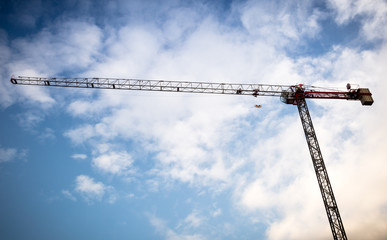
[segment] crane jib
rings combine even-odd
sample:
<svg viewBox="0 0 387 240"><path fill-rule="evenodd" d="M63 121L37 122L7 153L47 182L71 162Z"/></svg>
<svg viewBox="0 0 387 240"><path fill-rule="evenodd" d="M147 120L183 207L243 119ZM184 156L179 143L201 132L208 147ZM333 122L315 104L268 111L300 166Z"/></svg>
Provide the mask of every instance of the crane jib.
<svg viewBox="0 0 387 240"><path fill-rule="evenodd" d="M51 78L29 77L12 77L10 81L14 84L29 85L37 85L63 87L93 88L110 89L132 90L151 91L181 92L192 93L228 94L240 95L273 96L280 96L281 92L287 90L290 86L282 85L248 84L230 83L195 82L181 81L150 80L134 79L97 78Z"/></svg>
<svg viewBox="0 0 387 240"><path fill-rule="evenodd" d="M255 97L260 96L279 96L283 102L290 104L295 104L295 94L300 91L305 98L326 99L335 99L360 100L363 105L372 105L373 102L372 95L368 89L364 88L354 89L350 89L346 92L342 91L330 91L322 90L317 87L305 87L301 84L297 85L280 85L258 84L234 83L193 82L185 81L148 80L138 79L101 78L83 78L31 77L24 77L20 76L10 78L11 83L25 85L36 85L62 87L95 88L108 89L134 90L141 91L160 91L171 92L194 93L222 94L241 95L251 95Z"/></svg>

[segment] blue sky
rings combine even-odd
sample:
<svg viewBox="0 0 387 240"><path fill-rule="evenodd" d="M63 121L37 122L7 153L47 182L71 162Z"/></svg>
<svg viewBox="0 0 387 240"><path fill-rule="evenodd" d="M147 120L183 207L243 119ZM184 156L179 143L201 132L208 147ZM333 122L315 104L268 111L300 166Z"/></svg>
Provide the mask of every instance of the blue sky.
<svg viewBox="0 0 387 240"><path fill-rule="evenodd" d="M9 81L12 74L23 76L105 77L241 83L292 84L300 83L325 87L344 87L348 82L371 89L375 102L372 107L364 107L358 102L331 100L312 100L308 102L330 178L349 239L387 239L386 152L386 104L387 18L387 2L382 0L277 1L71 1L1 1L0 6L0 171L0 239L168 239L331 239L331 234L296 107L284 104L272 97L223 96L86 89L67 89L12 85ZM262 109L254 108L254 104L262 104Z"/></svg>

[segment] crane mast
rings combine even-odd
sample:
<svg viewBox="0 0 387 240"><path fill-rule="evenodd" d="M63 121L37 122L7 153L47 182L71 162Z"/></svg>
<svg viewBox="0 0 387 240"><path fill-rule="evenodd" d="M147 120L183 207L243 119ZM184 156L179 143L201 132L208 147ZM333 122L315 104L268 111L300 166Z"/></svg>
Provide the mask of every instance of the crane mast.
<svg viewBox="0 0 387 240"><path fill-rule="evenodd" d="M312 160L313 166L316 174L319 187L321 193L331 229L334 239L341 240L346 240L347 238L344 227L334 195L330 182L321 151L318 142L311 118L303 93L298 93L300 94L296 94L296 100L298 109L304 132L310 153Z"/></svg>
<svg viewBox="0 0 387 240"><path fill-rule="evenodd" d="M14 84L65 87L91 88L114 89L149 91L183 92L192 93L227 94L259 96L275 96L280 97L283 102L289 104L297 105L298 110L314 168L333 236L334 240L347 240L347 238L344 227L334 195L313 125L306 101L306 98L356 100L360 101L362 105L373 105L373 100L372 95L368 88L361 88L353 89L347 83L347 91L341 91L333 89L328 89L311 86L297 85L278 85L256 84L217 83L178 81L152 80L130 79L106 78L64 78L20 77L13 77L9 80Z"/></svg>

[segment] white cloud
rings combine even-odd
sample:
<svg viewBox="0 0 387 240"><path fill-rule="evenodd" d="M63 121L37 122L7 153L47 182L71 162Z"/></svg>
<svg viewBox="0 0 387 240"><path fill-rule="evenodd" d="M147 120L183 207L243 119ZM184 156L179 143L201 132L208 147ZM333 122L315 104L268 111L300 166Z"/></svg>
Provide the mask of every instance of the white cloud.
<svg viewBox="0 0 387 240"><path fill-rule="evenodd" d="M42 141L47 140L54 140L56 138L54 130L50 128L45 128L41 133L39 137Z"/></svg>
<svg viewBox="0 0 387 240"><path fill-rule="evenodd" d="M242 194L242 199L241 197L242 204L252 209L267 209L273 207L273 204L275 204L275 196L268 187L266 187L261 181L263 180L257 180L248 186L246 188Z"/></svg>
<svg viewBox="0 0 387 240"><path fill-rule="evenodd" d="M27 153L26 150L19 150L15 148L4 148L0 146L0 163L10 162L15 160L17 159L21 159L25 158Z"/></svg>
<svg viewBox="0 0 387 240"><path fill-rule="evenodd" d="M9 148L5 149L4 148L0 148L0 163L7 162L14 160L17 156L17 150L13 148Z"/></svg>
<svg viewBox="0 0 387 240"><path fill-rule="evenodd" d="M88 75L93 75L109 77L147 76L147 71L154 61L154 57L158 52L162 44L162 41L159 37L157 28L145 25L140 27L134 26L125 26L119 29L115 29L111 34L109 40L105 42L106 53L104 61L97 64L92 65L86 73Z"/></svg>
<svg viewBox="0 0 387 240"><path fill-rule="evenodd" d="M184 221L187 227L192 228L196 228L202 225L204 221L204 218L200 216L199 212L195 211L194 211L186 217Z"/></svg>
<svg viewBox="0 0 387 240"><path fill-rule="evenodd" d="M19 125L28 130L32 130L33 131L39 123L43 121L44 117L45 114L41 112L35 111L28 111L18 115Z"/></svg>
<svg viewBox="0 0 387 240"><path fill-rule="evenodd" d="M363 35L366 39L370 40L379 39L385 39L387 36L387 31L385 27L387 20L387 4L385 1L381 0L370 1L366 0L358 0L354 1L348 0L328 0L329 4L332 9L336 12L336 22L339 24L346 24L353 20L357 20L361 22L362 26Z"/></svg>
<svg viewBox="0 0 387 240"><path fill-rule="evenodd" d="M75 191L81 194L87 201L91 201L96 200L100 201L104 195L107 190L108 187L106 186L101 182L95 182L94 179L89 177L89 176L84 175L80 175L76 178L75 183L76 181Z"/></svg>
<svg viewBox="0 0 387 240"><path fill-rule="evenodd" d="M194 31L197 25L197 23L201 21L201 17L198 12L188 8L180 8L174 9L168 12L167 20L164 22L163 27L164 36L167 38L167 41L170 45L170 47L177 47L172 44L174 43L179 44L183 38L188 37L188 35Z"/></svg>
<svg viewBox="0 0 387 240"><path fill-rule="evenodd" d="M0 69L0 75L2 79L0 82L0 105L3 109L11 105L15 102L15 95L14 97L15 90L11 85L9 81L10 76L7 75L11 74L6 70L5 66ZM12 54L12 52L8 45L8 41L9 41L7 33L2 29L0 29L0 52L2 53L0 57L0 63L3 67L4 66L8 63L10 58Z"/></svg>
<svg viewBox="0 0 387 240"><path fill-rule="evenodd" d="M15 55L12 60L13 64L10 67L11 72L20 75L26 74L24 69L21 71L18 65L23 64L33 69L38 69L46 75L56 73L67 68L76 68L85 67L96 61L95 57L98 52L100 45L102 34L101 30L97 26L84 21L69 21L59 22L33 36L29 39L17 39L12 42L12 47L18 51L18 55Z"/></svg>
<svg viewBox="0 0 387 240"><path fill-rule="evenodd" d="M63 190L61 191L64 196L69 199L75 202L76 201L77 201L76 197L69 191L67 190Z"/></svg>
<svg viewBox="0 0 387 240"><path fill-rule="evenodd" d="M87 158L87 155L85 154L73 154L71 157L74 159L81 159L82 160Z"/></svg>
<svg viewBox="0 0 387 240"><path fill-rule="evenodd" d="M54 103L55 105L55 100L51 97L46 89L33 86L17 86L17 91L23 96L21 100L28 101L32 101L38 103L36 104L41 104L42 109L47 109L51 107Z"/></svg>
<svg viewBox="0 0 387 240"><path fill-rule="evenodd" d="M0 42L0 47L2 54L0 61L4 67L0 73L3 80L0 85L1 103L2 107L7 107L17 101L30 104L35 103L44 109L51 107L56 101L48 93L47 89L30 86L14 86L9 83L9 79L12 73L18 76L46 76L55 75L69 69L78 69L86 67L96 62L98 57L98 52L102 39L102 32L99 27L86 21L68 20L59 21L51 25L37 33L25 38L20 38L8 40L6 34L1 31Z"/></svg>
<svg viewBox="0 0 387 240"><path fill-rule="evenodd" d="M207 239L206 237L201 235L202 234L190 234L178 233L168 227L166 222L163 220L153 215L150 215L149 218L150 224L154 227L157 232L167 240L202 240Z"/></svg>
<svg viewBox="0 0 387 240"><path fill-rule="evenodd" d="M69 130L64 133L64 136L69 137L73 142L78 144L83 142L91 138L95 135L93 127L89 125L85 125L85 126L74 129Z"/></svg>
<svg viewBox="0 0 387 240"><path fill-rule="evenodd" d="M107 203L114 204L118 200L119 196L113 186L107 185L101 182L95 181L94 178L90 177L86 175L80 175L75 178L75 185L73 190L62 190L61 192L63 196L72 201L77 201L77 195L78 195L89 204L96 202L106 201Z"/></svg>
<svg viewBox="0 0 387 240"><path fill-rule="evenodd" d="M119 175L126 174L133 171L132 169L132 165L133 161L131 155L125 151L120 151L122 152L109 152L101 155L97 157L93 158L92 162L93 166L105 173L115 174Z"/></svg>
<svg viewBox="0 0 387 240"><path fill-rule="evenodd" d="M212 217L217 217L222 215L222 211L221 208L218 208L216 209L211 213Z"/></svg>
<svg viewBox="0 0 387 240"><path fill-rule="evenodd" d="M248 1L243 5L241 5L240 14L243 25L251 35L265 39L269 43L275 43L276 47L281 47L294 43L299 44L303 42L302 38L313 38L320 30L320 26L318 22L323 16L319 11L315 10L310 13L310 3L304 0L302 5L298 1L276 2L266 2Z"/></svg>
<svg viewBox="0 0 387 240"><path fill-rule="evenodd" d="M227 106L227 102L232 103L234 99L225 97L222 99L210 98L214 105L203 107L207 99L193 98L195 99L186 98L192 109L188 109L173 98L154 102L142 96L143 101L138 101L128 108L126 107L114 111L100 122L93 126L89 125L72 130L65 133L76 143L84 142L91 138L113 139L117 137L125 139L133 137L140 143L144 143L143 147L152 151L160 152L158 156L161 165L157 168L164 168L158 172L166 177L170 177L193 183L198 180L202 183L212 181L228 181L228 176L241 164L232 162L232 157L227 157L227 162L224 162L223 154L215 149L219 146L220 138L227 142L230 138L234 131L222 136L216 136L218 131L223 128L230 128L228 124L235 125L232 121L235 114L245 115L248 110L239 105L231 109ZM128 169L132 161L120 160L128 157L121 154L108 152L93 160L93 165L106 172L117 173ZM202 150L202 146L213 150L213 153L207 153ZM193 111L198 112L187 119L186 115ZM149 109L149 111L142 111L142 109ZM170 112L176 113L175 117ZM199 114L198 109L203 110ZM157 138L157 142L152 141Z"/></svg>
<svg viewBox="0 0 387 240"><path fill-rule="evenodd" d="M53 98L49 95L48 90L40 87L30 86L14 85L9 82L10 77L12 72L4 70L0 72L2 79L0 83L0 93L2 93L0 97L0 105L5 108L8 107L17 101L22 103L27 106L39 107L44 110L51 108L56 102ZM23 70L26 76L33 76L37 75L35 70L30 70L28 66L16 64L16 68L24 69ZM6 60L11 61L10 58Z"/></svg>
<svg viewBox="0 0 387 240"><path fill-rule="evenodd" d="M2 81L0 81L0 105L2 108L6 108L12 105L14 102L15 101L11 93L15 92L12 89L11 91L11 86L8 85L8 82ZM1 76L5 76L5 74L1 74ZM0 50L1 52L1 48Z"/></svg>

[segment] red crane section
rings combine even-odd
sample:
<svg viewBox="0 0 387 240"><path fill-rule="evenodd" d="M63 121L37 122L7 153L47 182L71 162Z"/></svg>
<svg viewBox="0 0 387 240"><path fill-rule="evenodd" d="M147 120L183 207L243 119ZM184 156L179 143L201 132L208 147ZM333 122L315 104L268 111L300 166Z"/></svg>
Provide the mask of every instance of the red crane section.
<svg viewBox="0 0 387 240"><path fill-rule="evenodd" d="M284 103L297 105L296 99L302 97L302 98L321 99L332 99L355 100L359 100L364 105L372 105L374 101L373 100L372 95L368 88L361 88L351 89L351 85L347 83L347 91L343 91L328 89L324 89L316 87L310 87L300 84L295 86L291 86L288 91L282 92L281 99Z"/></svg>

